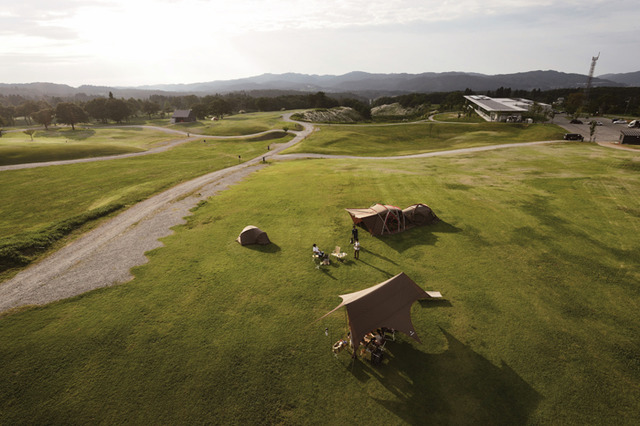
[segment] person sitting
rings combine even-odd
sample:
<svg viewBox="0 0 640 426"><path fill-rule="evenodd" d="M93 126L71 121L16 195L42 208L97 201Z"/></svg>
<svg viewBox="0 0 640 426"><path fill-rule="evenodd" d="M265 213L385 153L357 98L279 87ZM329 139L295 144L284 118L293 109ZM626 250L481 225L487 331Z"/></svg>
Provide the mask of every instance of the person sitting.
<svg viewBox="0 0 640 426"><path fill-rule="evenodd" d="M374 335L374 341L377 346L381 346L383 344L384 340L384 338L380 329L378 329Z"/></svg>
<svg viewBox="0 0 640 426"><path fill-rule="evenodd" d="M318 248L316 244L313 244L313 255L318 256L318 257L323 258L325 257L325 253Z"/></svg>

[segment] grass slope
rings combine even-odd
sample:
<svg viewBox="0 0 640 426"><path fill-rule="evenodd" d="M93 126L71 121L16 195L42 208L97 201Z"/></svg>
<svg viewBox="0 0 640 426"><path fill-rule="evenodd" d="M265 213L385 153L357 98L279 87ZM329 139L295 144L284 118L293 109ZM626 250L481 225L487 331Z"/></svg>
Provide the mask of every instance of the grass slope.
<svg viewBox="0 0 640 426"><path fill-rule="evenodd" d="M393 125L353 126L345 125L319 125L320 130L315 132L301 143L289 148L285 153L310 153L367 156L382 156L405 155L436 151L500 144L561 139L564 131L555 125L539 124L530 125L522 124L488 123L448 124L442 123L420 122L411 124Z"/></svg>
<svg viewBox="0 0 640 426"><path fill-rule="evenodd" d="M192 123L181 123L169 127L201 134L216 136L237 136L248 135L271 130L280 130L286 127L291 130L303 130L300 125L282 120L282 112L260 112L258 113L250 113L225 116L222 120L212 121L200 121Z"/></svg>
<svg viewBox="0 0 640 426"><path fill-rule="evenodd" d="M77 129L73 131L69 128L61 128L35 132L33 142L29 136L20 132L12 132L4 134L0 140L0 165L4 165L65 160L122 154L126 153L144 151L156 145L180 137L160 131L138 128L97 128Z"/></svg>
<svg viewBox="0 0 640 426"><path fill-rule="evenodd" d="M186 224L164 240L166 247L151 251L149 264L135 269L135 281L0 318L0 423L94 423L339 424L374 420L382 424L638 424L640 393L639 333L640 219L638 160L633 154L582 144L532 147L410 161L299 161L274 164L197 208ZM403 270L425 289L442 291L448 303L414 303L411 313L422 344L402 336L389 344L385 365L374 369L362 360L352 364L345 353L334 359L329 347L346 331L344 311L314 322L341 301L337 295L369 287ZM348 260L317 271L310 258L312 242L329 251L336 245L348 247L350 221L344 207L366 207L377 201L403 206L416 202L428 203L443 221L383 239L362 235L361 261ZM262 247L242 247L233 240L248 223L266 230L274 244Z"/></svg>
<svg viewBox="0 0 640 426"><path fill-rule="evenodd" d="M3 185L0 186L0 198L3 202L0 206L0 272L13 267L26 264L61 237L87 222L100 217L96 212L109 213L142 200L152 195L179 183L201 175L237 164L239 155L244 159L253 158L266 151L269 144L275 140L258 138L254 139L221 141L209 140L205 143L198 141L176 147L166 152L136 158L1 172ZM275 141L284 142L291 140L288 136ZM68 223L75 223L69 228Z"/></svg>

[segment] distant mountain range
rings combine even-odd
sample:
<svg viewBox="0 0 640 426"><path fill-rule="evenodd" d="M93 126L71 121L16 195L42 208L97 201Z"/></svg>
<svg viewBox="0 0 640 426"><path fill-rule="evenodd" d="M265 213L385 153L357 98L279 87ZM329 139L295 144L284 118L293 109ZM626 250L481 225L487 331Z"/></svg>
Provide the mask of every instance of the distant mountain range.
<svg viewBox="0 0 640 426"><path fill-rule="evenodd" d="M353 72L338 76L330 75L311 75L294 73L276 74L265 74L253 77L239 79L188 84L168 84L131 87L82 86L75 88L70 86L51 83L0 84L0 94L39 98L45 96L70 97L82 98L86 97L105 96L111 91L116 97L125 97L146 98L153 94L175 95L180 94L192 94L201 95L242 91L251 92L295 91L304 92L350 93L370 98L386 95L395 95L409 93L445 92L469 89L480 92L497 89L501 87L526 90L538 89L545 90L564 88L584 88L588 79L586 75L565 73L549 70L547 71L534 71L510 74L489 75L474 73L456 72L409 74L377 74L362 72ZM608 74L593 78L591 87L640 87L640 71L631 73L615 74Z"/></svg>

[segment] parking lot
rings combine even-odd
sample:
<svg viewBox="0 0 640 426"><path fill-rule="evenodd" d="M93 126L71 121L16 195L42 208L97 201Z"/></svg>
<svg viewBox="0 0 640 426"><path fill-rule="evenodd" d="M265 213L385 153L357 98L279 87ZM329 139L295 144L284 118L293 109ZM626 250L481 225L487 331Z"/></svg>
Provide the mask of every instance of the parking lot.
<svg viewBox="0 0 640 426"><path fill-rule="evenodd" d="M628 128L626 124L613 124L609 118L596 117L592 119L603 123L603 126L597 126L595 132L595 140L598 142L617 142L620 138L620 130L626 129ZM593 120L581 118L582 124L570 124L571 117L564 115L556 115L553 120L553 123L558 125L567 130L567 133L578 133L582 135L587 142L590 136L590 128L589 121Z"/></svg>

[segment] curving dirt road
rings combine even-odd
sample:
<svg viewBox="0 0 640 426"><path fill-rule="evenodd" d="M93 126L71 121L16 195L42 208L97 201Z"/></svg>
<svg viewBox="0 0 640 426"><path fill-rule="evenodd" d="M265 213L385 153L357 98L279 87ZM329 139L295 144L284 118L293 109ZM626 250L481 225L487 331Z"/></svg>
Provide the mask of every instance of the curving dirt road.
<svg viewBox="0 0 640 426"><path fill-rule="evenodd" d="M208 198L236 183L246 176L265 166L261 162L263 157L268 158L304 139L314 130L313 124L301 123L304 127L289 143L273 146L272 150L242 164L208 174L176 186L135 205L89 232L48 257L24 270L11 279L0 285L0 312L27 305L39 305L74 296L97 288L109 286L131 280L130 268L147 263L146 252L162 245L159 239L170 234L172 227L185 222L184 218L190 214L190 210L200 201ZM284 117L290 121L290 114ZM70 160L77 163L81 160Z"/></svg>

